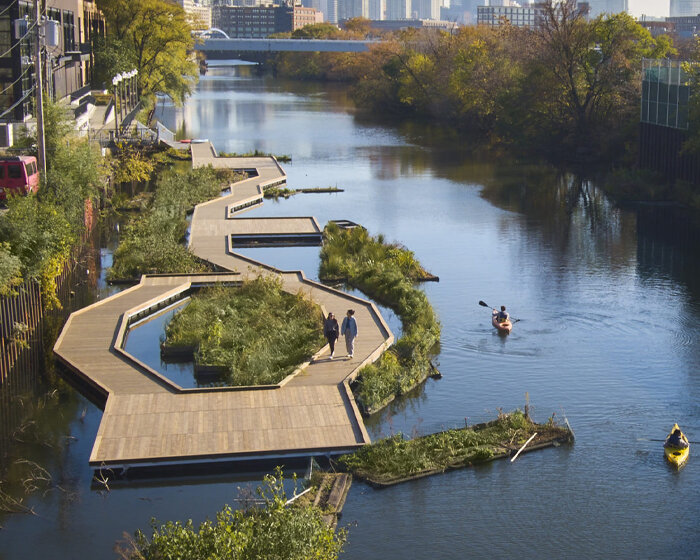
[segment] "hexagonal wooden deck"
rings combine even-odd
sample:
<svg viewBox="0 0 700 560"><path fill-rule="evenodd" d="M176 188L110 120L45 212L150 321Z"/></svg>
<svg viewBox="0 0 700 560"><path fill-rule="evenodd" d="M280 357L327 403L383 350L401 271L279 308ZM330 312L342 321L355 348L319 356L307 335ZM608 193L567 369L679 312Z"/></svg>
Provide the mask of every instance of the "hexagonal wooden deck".
<svg viewBox="0 0 700 560"><path fill-rule="evenodd" d="M197 206L192 216L190 250L229 273L193 275L148 275L137 285L71 315L53 349L61 361L104 399L104 413L89 461L93 467L177 464L331 454L350 451L370 441L348 385L362 366L377 359L395 339L374 304L306 279L302 271L282 271L234 253L230 234L244 231L234 216L252 204L261 203L263 186L284 183L286 175L274 158L217 158L210 143L192 145L193 166L211 165L252 171L255 176L232 186L230 194ZM353 359L345 358L342 338L337 344L338 359L331 361L325 346L309 364L303 364L294 376L277 386L261 388L182 389L121 349L129 321L177 299L193 285L233 282L260 274L280 276L286 291L306 293L324 309L342 317L346 309L354 307L359 326ZM279 219L287 223L271 227L287 231L297 223L308 229L308 220ZM253 221L246 220L253 229L260 226Z"/></svg>

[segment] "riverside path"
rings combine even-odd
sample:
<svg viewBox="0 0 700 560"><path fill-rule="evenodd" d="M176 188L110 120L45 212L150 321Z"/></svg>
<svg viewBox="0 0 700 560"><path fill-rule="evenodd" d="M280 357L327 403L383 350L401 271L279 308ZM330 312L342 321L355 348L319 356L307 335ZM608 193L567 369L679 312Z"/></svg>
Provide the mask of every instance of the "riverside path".
<svg viewBox="0 0 700 560"><path fill-rule="evenodd" d="M89 461L94 468L120 468L260 459L277 459L348 452L370 442L349 385L364 365L375 361L395 338L374 304L307 279L302 271L282 271L235 253L235 235L243 232L294 235L319 230L314 218L239 219L237 214L262 202L264 187L286 183L286 174L274 158L218 158L210 142L191 145L193 167L209 165L247 171L250 177L232 185L229 192L194 208L189 239L190 251L226 272L192 275L145 275L137 285L71 314L53 349L58 357L96 398L104 411ZM123 345L129 325L185 297L193 288L220 283L234 284L260 274L279 276L286 291L307 294L326 312L330 310L341 316L347 308L354 308L362 331L356 342L354 358L330 360L326 346L277 386L184 389L125 352Z"/></svg>

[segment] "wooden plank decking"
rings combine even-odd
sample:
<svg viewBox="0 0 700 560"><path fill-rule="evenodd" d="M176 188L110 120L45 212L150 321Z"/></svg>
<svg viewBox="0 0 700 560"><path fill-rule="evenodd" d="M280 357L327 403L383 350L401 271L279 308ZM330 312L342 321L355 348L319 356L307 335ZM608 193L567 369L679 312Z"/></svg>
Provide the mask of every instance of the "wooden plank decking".
<svg viewBox="0 0 700 560"><path fill-rule="evenodd" d="M71 315L53 349L61 361L104 397L104 412L90 459L92 467L149 465L314 455L350 451L370 441L348 385L362 366L375 360L395 339L374 304L306 279L302 271L282 271L234 253L231 234L257 231L303 233L319 226L313 218L293 218L242 220L233 217L244 202L261 197L264 185L284 183L286 175L274 158L217 158L210 143L192 145L193 166L211 165L252 171L253 177L232 186L230 194L195 207L189 241L191 251L232 274L144 276L139 284ZM129 318L178 297L193 285L236 281L262 273L279 276L286 291L306 293L324 309L342 317L348 308L355 308L359 331L353 359L345 359L342 338L335 349L339 359L330 361L327 346L312 361L278 386L267 388L182 389L129 355L121 348Z"/></svg>

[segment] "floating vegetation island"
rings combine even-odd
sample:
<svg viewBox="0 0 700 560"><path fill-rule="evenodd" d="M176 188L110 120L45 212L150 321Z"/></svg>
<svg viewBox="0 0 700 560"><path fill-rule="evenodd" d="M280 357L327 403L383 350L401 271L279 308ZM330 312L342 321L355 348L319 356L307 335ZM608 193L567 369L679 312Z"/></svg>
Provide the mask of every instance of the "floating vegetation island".
<svg viewBox="0 0 700 560"><path fill-rule="evenodd" d="M520 410L507 414L500 414L496 420L466 428L453 429L408 440L400 433L365 446L355 453L342 456L339 460L352 474L375 486L387 486L485 462L514 455L533 435L537 434L523 451L529 451L573 441L573 434L570 429L559 426L554 422L553 416L544 424L534 423Z"/></svg>
<svg viewBox="0 0 700 560"><path fill-rule="evenodd" d="M357 381L353 386L353 391L363 413L369 415L383 408L397 396L404 394L421 383L429 376L437 374L430 361L440 340L441 328L435 313L424 292L414 285L417 281L435 278L421 266L413 253L401 245L387 243L382 235L371 237L365 228L357 227L344 229L331 221L325 228L319 276L324 282L345 282L381 304L390 307L401 319L404 335L374 363L363 368Z"/></svg>
<svg viewBox="0 0 700 560"><path fill-rule="evenodd" d="M215 375L216 384L230 386L277 384L326 344L320 327L321 310L301 294L284 293L280 279L261 277L244 283L240 288L228 287L207 288L200 291L185 308L178 312L167 326L165 342L162 347L164 356L194 355L195 371Z"/></svg>

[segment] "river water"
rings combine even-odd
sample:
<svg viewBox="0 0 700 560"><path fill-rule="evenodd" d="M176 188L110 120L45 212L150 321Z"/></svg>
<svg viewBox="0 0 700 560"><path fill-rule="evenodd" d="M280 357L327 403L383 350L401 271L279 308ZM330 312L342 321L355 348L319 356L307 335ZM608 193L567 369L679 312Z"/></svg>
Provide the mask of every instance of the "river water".
<svg viewBox="0 0 700 560"><path fill-rule="evenodd" d="M189 137L210 139L219 151L243 153L255 150L293 156L293 162L284 165L291 188L337 186L345 192L333 194L303 194L249 211L246 216L315 216L322 225L331 219L349 219L408 247L441 282L423 285L444 326L437 364L443 374L366 422L373 439L401 431L410 436L493 419L498 412L524 406L527 391L535 420L567 417L576 434L576 444L523 455L515 462L500 461L378 491L356 481L351 488L340 523L350 528L344 559L466 558L470 557L577 558L677 558L696 555L700 541L700 461L697 457L676 473L664 461L660 440L677 421L693 440L700 440L700 248L697 234L674 221L663 223L656 209L646 210L642 221L636 211L616 209L592 183L547 167L479 156L448 134L418 125L382 126L356 114L343 88L288 83L255 76L248 67L212 67L183 109L164 105L157 115L171 130L185 126ZM37 514L0 517L0 558L110 558L121 533L148 528L149 518L201 521L237 499L238 487L258 483L260 474L235 473L213 477L168 479L91 486L87 462L101 412L77 395L66 423L64 444L43 456L58 484L28 501ZM246 254L284 269L302 269L314 279L318 272L318 248L246 250ZM479 299L493 306L504 304L518 321L508 337L496 334ZM153 339L151 355L157 360L158 328L136 338L148 358L147 338Z"/></svg>

